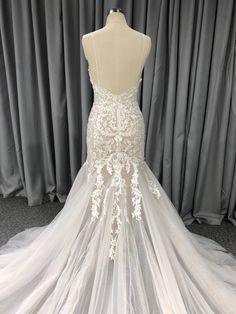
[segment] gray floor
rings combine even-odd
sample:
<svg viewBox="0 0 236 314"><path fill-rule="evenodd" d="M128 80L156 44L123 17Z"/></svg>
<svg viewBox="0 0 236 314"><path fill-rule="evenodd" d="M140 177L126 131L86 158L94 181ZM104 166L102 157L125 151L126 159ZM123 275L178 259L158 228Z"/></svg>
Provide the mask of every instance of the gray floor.
<svg viewBox="0 0 236 314"><path fill-rule="evenodd" d="M28 227L47 225L63 207L64 203L54 202L48 202L42 205L30 207L27 204L27 199L23 197L14 197L10 198L0 198L0 246L4 244L12 236ZM200 224L196 222L189 226L185 226L192 232L197 233L217 241L236 256L236 227L227 221L223 221L221 225L209 225L204 223Z"/></svg>

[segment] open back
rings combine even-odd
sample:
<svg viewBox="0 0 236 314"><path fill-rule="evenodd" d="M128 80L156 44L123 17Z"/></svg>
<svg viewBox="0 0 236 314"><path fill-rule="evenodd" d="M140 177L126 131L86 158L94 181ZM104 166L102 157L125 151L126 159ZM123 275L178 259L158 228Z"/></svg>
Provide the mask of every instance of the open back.
<svg viewBox="0 0 236 314"><path fill-rule="evenodd" d="M92 85L97 85L115 94L119 94L137 85L141 81L140 79L143 68L147 58L147 53L145 48L146 35L142 33L122 27L119 28L105 31L100 30L87 34L90 38L90 58L87 57L88 63L88 68Z"/></svg>

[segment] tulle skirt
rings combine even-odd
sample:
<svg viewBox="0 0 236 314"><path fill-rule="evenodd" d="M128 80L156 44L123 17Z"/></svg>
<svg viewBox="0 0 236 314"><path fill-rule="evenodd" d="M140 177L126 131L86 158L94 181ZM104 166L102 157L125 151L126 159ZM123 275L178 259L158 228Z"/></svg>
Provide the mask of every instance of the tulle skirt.
<svg viewBox="0 0 236 314"><path fill-rule="evenodd" d="M64 206L50 224L42 227L28 228L11 238L0 250L0 313L9 314L31 313L100 314L144 314L171 313L182 314L186 313L207 314L213 313L226 314L236 313L236 258L215 241L188 231L165 192L145 161L139 172L139 186L142 196L142 220L131 219L126 222L121 211L122 224L117 240L116 254L113 260L108 257L111 243L111 209L115 191L108 179L105 186L107 213L104 219L91 220L90 199L96 180L96 173L89 177L87 175L87 162L85 162L78 172ZM148 187L147 177L151 178L157 185L161 194L158 200ZM121 193L120 201L125 203L127 193Z"/></svg>

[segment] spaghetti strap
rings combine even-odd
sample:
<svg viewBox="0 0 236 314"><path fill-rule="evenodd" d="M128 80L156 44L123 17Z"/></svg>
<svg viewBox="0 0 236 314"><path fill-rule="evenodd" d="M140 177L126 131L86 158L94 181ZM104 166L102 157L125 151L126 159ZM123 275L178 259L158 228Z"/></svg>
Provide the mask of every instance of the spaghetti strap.
<svg viewBox="0 0 236 314"><path fill-rule="evenodd" d="M94 50L95 63L97 76L97 80L98 86L100 82L99 80L98 61L96 52L94 38L93 39L93 35L94 34L90 33L92 40L93 52ZM91 73L90 74L91 76Z"/></svg>
<svg viewBox="0 0 236 314"><path fill-rule="evenodd" d="M141 76L143 67L142 66L142 57L144 50L144 44L145 38L145 34L142 33L142 38L140 53L139 61L140 65L140 75L139 73L140 80L142 80Z"/></svg>

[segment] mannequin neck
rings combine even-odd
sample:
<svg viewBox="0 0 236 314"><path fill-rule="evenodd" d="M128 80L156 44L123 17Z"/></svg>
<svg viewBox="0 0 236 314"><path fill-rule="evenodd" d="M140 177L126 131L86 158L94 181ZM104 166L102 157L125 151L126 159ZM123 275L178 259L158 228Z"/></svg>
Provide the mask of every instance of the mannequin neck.
<svg viewBox="0 0 236 314"><path fill-rule="evenodd" d="M114 24L115 25L120 25L118 24L123 25L128 26L128 25L125 18L124 14L119 12L113 12L109 14L108 15L106 21L106 22L105 26L109 26Z"/></svg>

